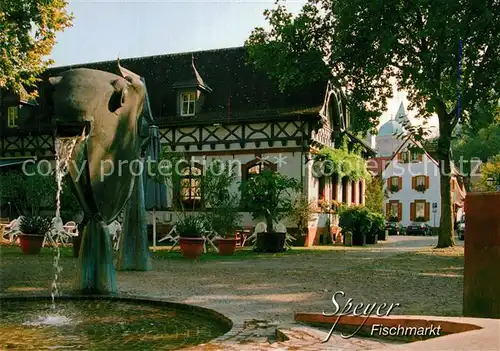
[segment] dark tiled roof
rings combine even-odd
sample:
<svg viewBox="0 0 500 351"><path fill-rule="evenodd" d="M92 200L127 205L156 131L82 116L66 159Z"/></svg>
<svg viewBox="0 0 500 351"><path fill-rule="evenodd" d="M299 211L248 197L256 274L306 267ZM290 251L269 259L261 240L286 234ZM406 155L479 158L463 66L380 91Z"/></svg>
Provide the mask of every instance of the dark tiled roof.
<svg viewBox="0 0 500 351"><path fill-rule="evenodd" d="M184 124L240 121L250 119L281 118L299 115L309 116L316 115L324 98L324 90L327 82L318 82L293 92L281 93L276 83L268 78L266 73L258 72L245 62L246 49L242 47L225 49L124 59L120 59L121 66L143 77L146 83L153 117L161 124L177 124L180 120ZM213 91L207 96L202 110L197 116L184 118L178 117L176 111L177 105L175 84L193 81L193 79L199 84L201 82ZM83 67L107 71L119 74L117 60L51 68L44 74L55 75L65 70ZM193 56L196 70L193 70Z"/></svg>

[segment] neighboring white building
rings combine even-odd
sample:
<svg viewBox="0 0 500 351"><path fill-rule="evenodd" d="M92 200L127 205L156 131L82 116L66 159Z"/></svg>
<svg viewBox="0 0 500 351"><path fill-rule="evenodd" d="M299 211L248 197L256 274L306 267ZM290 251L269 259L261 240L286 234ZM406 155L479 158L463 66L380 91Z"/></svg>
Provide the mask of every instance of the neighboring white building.
<svg viewBox="0 0 500 351"><path fill-rule="evenodd" d="M389 196L385 203L385 211L387 220L394 220L406 226L415 221L422 221L433 227L438 227L440 222L441 205L440 188L440 168L438 162L431 157L427 152L418 152L414 151L415 146L421 148L421 146L410 138L407 138L395 153L392 159L382 174L384 181L384 189ZM459 208L463 207L465 196L465 190L463 178L453 165L451 185L452 193L452 200L456 214Z"/></svg>

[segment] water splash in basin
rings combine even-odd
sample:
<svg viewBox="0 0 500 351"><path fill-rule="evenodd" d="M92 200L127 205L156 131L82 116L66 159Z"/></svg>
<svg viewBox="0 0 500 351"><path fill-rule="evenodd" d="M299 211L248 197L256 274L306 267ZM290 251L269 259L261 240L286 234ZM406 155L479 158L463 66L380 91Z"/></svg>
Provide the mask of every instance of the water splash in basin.
<svg viewBox="0 0 500 351"><path fill-rule="evenodd" d="M58 315L48 315L46 316L40 317L36 320L34 321L30 321L23 323L23 325L32 326L62 326L70 324L74 322L66 316Z"/></svg>
<svg viewBox="0 0 500 351"><path fill-rule="evenodd" d="M36 300L0 299L0 350L21 350L28 349L45 350L49 349L78 350L121 350L125 349L150 350L172 350L206 343L228 332L232 326L230 322L214 312L190 306L142 301L111 299L96 299L88 298L68 299L64 296L57 299L56 309L53 308L50 297L44 300Z"/></svg>

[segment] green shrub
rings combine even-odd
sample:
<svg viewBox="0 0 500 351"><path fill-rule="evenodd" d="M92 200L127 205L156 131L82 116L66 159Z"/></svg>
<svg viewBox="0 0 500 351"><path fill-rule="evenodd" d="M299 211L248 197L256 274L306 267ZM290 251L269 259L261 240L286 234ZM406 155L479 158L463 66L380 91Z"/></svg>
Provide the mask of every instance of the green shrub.
<svg viewBox="0 0 500 351"><path fill-rule="evenodd" d="M372 228L372 224L370 215L370 211L364 206L351 206L343 209L339 214L339 225L344 232L351 232L355 235L365 235L369 234Z"/></svg>
<svg viewBox="0 0 500 351"><path fill-rule="evenodd" d="M378 212L370 211L366 206L352 206L346 207L339 212L339 225L344 232L351 232L355 236L361 236L378 235L379 232L385 229L385 223L384 216Z"/></svg>
<svg viewBox="0 0 500 351"><path fill-rule="evenodd" d="M28 234L44 236L48 232L52 229L52 223L50 218L41 216L24 216L21 220L19 226L19 230L24 234Z"/></svg>
<svg viewBox="0 0 500 351"><path fill-rule="evenodd" d="M201 216L195 215L186 215L176 222L176 231L180 237L201 237L205 230L205 220Z"/></svg>

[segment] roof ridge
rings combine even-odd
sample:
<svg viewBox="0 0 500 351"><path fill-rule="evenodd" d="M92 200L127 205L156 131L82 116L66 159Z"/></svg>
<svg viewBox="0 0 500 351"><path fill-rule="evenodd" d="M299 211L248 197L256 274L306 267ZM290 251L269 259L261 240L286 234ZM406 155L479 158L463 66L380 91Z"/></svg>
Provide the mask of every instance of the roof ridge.
<svg viewBox="0 0 500 351"><path fill-rule="evenodd" d="M173 53L161 54L143 56L139 56L124 58L119 58L120 61L125 61L145 59L149 59L153 58L179 56L196 54L201 53L217 52L230 51L244 48L244 46L233 46L235 47L220 48L216 49L212 49L193 51L189 51ZM112 60L106 60L86 62L80 63L70 64L59 66L52 66L47 69L62 69L60 68L79 66L92 64L99 64L115 62L116 59Z"/></svg>

